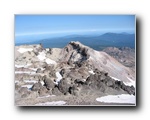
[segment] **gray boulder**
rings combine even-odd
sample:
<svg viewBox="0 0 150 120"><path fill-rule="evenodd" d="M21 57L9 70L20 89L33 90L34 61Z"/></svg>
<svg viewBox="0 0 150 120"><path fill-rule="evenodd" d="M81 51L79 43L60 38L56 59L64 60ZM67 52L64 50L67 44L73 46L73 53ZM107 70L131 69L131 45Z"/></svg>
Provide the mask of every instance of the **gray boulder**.
<svg viewBox="0 0 150 120"><path fill-rule="evenodd" d="M37 73L42 73L42 72L41 68L38 68L36 72Z"/></svg>
<svg viewBox="0 0 150 120"><path fill-rule="evenodd" d="M44 81L45 85L48 90L52 90L55 86L54 82L49 78L46 78Z"/></svg>
<svg viewBox="0 0 150 120"><path fill-rule="evenodd" d="M42 87L42 86L41 82L37 82L39 83L35 83L32 87L31 90L34 91L39 91Z"/></svg>
<svg viewBox="0 0 150 120"><path fill-rule="evenodd" d="M69 93L72 95L78 96L79 95L79 91L77 87L77 85L73 85L73 86L69 88Z"/></svg>
<svg viewBox="0 0 150 120"><path fill-rule="evenodd" d="M64 76L65 72L65 69L62 69L60 72L61 76Z"/></svg>
<svg viewBox="0 0 150 120"><path fill-rule="evenodd" d="M47 91L49 90L45 89L47 88L43 86L38 92L39 94L39 96L43 96L47 95Z"/></svg>
<svg viewBox="0 0 150 120"><path fill-rule="evenodd" d="M65 81L67 80L61 80L58 85L58 88L60 91L61 92L64 94L68 92L69 90L70 85Z"/></svg>
<svg viewBox="0 0 150 120"><path fill-rule="evenodd" d="M56 87L52 89L52 94L56 95L57 96L62 95L62 94L57 87Z"/></svg>

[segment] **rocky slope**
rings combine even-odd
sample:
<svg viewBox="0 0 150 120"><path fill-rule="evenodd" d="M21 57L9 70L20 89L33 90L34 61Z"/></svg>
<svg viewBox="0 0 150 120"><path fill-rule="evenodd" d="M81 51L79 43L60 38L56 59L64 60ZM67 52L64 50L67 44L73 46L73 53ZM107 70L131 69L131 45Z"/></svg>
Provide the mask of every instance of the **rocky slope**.
<svg viewBox="0 0 150 120"><path fill-rule="evenodd" d="M108 47L103 50L105 52L117 60L124 65L124 66L129 67L132 69L135 69L135 50L128 47L117 48L115 47Z"/></svg>
<svg viewBox="0 0 150 120"><path fill-rule="evenodd" d="M70 42L62 51L61 57L60 57L62 62L66 62L74 64L82 64L80 65L86 64L91 66L92 68L90 69L96 68L101 71L103 71L108 72L110 76L117 78L127 83L130 82L131 78L134 82L135 79L134 72L130 69L121 64L115 59L110 56L104 52L94 50L78 42Z"/></svg>
<svg viewBox="0 0 150 120"><path fill-rule="evenodd" d="M105 96L106 95L131 94L135 95L135 75L134 71L118 62L118 61L106 53L102 52L96 51L78 42L70 42L66 47L62 49L56 48L45 49L40 45L30 45L16 46L15 49L15 105L42 105L45 103L46 106L49 102L49 105L60 105L60 103L67 105L101 105L105 103L97 102L96 99L98 97ZM53 102L57 100L59 102Z"/></svg>

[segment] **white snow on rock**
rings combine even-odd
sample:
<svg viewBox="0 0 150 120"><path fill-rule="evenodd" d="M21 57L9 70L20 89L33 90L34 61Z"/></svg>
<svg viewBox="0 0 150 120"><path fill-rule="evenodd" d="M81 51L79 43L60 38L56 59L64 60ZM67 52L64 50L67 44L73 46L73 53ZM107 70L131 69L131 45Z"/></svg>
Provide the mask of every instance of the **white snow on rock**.
<svg viewBox="0 0 150 120"><path fill-rule="evenodd" d="M32 51L34 49L32 48L20 48L17 50L21 53L23 53L28 51Z"/></svg>
<svg viewBox="0 0 150 120"><path fill-rule="evenodd" d="M131 81L127 83L130 87L131 86L133 85L135 88L135 81L134 81L128 77L127 78Z"/></svg>
<svg viewBox="0 0 150 120"><path fill-rule="evenodd" d="M34 71L37 71L38 68L28 68Z"/></svg>
<svg viewBox="0 0 150 120"><path fill-rule="evenodd" d="M24 80L25 83L37 83L39 81L35 80Z"/></svg>
<svg viewBox="0 0 150 120"><path fill-rule="evenodd" d="M58 72L56 72L56 76L57 78L55 83L58 84L58 81L59 83L62 78L61 74Z"/></svg>
<svg viewBox="0 0 150 120"><path fill-rule="evenodd" d="M41 81L42 86L45 84L43 83L45 82Z"/></svg>
<svg viewBox="0 0 150 120"><path fill-rule="evenodd" d="M120 79L110 76L110 77L115 80L122 81Z"/></svg>
<svg viewBox="0 0 150 120"><path fill-rule="evenodd" d="M91 71L90 69L89 73L94 74L95 74L92 69Z"/></svg>
<svg viewBox="0 0 150 120"><path fill-rule="evenodd" d="M30 64L26 64L28 65L15 65L16 68L22 68L22 67L26 68L32 65Z"/></svg>
<svg viewBox="0 0 150 120"><path fill-rule="evenodd" d="M39 52L39 55L37 56L40 61L42 61L47 58L45 56L47 55L43 52Z"/></svg>
<svg viewBox="0 0 150 120"><path fill-rule="evenodd" d="M111 95L105 96L98 98L96 98L96 101L100 102L111 103L126 103L135 104L135 100L136 102L135 97L134 95L124 94L120 94L122 95Z"/></svg>
<svg viewBox="0 0 150 120"><path fill-rule="evenodd" d="M26 88L31 89L33 85L23 85L20 87L28 87Z"/></svg>
<svg viewBox="0 0 150 120"><path fill-rule="evenodd" d="M25 71L15 71L15 74L21 74L25 73L30 74L37 74L35 72Z"/></svg>
<svg viewBox="0 0 150 120"><path fill-rule="evenodd" d="M55 61L48 58L46 60L47 65L48 64L57 64Z"/></svg>
<svg viewBox="0 0 150 120"><path fill-rule="evenodd" d="M39 103L38 103L34 105L41 106L48 106L59 105L63 105L67 103L64 101L53 101L51 102Z"/></svg>
<svg viewBox="0 0 150 120"><path fill-rule="evenodd" d="M44 61L44 59L46 63L49 64L57 64L55 61L48 58L46 58L46 54L43 52L39 52L39 55L37 56L40 61Z"/></svg>
<svg viewBox="0 0 150 120"><path fill-rule="evenodd" d="M135 81L134 81L131 79L127 77L130 81L131 82L125 82L123 81L124 84L128 86L132 86L132 84L135 88ZM115 80L122 81L120 79L110 76L110 77Z"/></svg>

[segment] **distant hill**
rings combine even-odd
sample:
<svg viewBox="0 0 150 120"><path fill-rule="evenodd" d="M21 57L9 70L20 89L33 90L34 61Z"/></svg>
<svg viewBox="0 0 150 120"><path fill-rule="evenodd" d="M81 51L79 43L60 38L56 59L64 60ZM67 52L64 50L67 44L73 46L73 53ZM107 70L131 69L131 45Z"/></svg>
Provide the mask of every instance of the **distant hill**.
<svg viewBox="0 0 150 120"><path fill-rule="evenodd" d="M25 43L28 44L42 43L45 48L55 48L53 47L61 48L65 47L65 45L71 41L78 41L96 50L101 50L105 48L106 47L126 47L135 48L135 34L121 33L106 33L98 36L76 35L71 35L63 37L53 38L41 39L43 40L36 41L29 43ZM16 43L16 45L20 45L18 44ZM21 44L23 44L22 42Z"/></svg>

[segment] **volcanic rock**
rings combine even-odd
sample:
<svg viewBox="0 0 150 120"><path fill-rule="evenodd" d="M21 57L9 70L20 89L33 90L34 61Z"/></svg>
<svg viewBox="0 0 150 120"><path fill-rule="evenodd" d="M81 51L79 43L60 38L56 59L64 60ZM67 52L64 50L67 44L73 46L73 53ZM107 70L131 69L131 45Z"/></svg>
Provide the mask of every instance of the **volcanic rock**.
<svg viewBox="0 0 150 120"><path fill-rule="evenodd" d="M33 91L37 91L41 89L42 88L42 84L39 82L37 83L36 83L32 86L31 90Z"/></svg>

